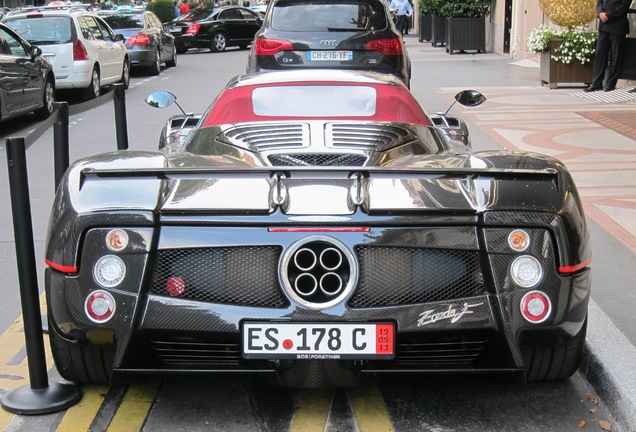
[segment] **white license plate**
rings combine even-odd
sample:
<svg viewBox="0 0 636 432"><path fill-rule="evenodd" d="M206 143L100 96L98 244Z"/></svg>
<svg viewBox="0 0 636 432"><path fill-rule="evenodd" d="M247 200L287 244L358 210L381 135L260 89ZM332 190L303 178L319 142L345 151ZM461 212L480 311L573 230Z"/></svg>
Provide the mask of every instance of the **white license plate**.
<svg viewBox="0 0 636 432"><path fill-rule="evenodd" d="M353 51L343 51L328 50L324 51L307 51L307 61L351 61L353 58Z"/></svg>
<svg viewBox="0 0 636 432"><path fill-rule="evenodd" d="M394 357L394 324L390 323L363 324L349 323L326 324L328 323L307 323L249 322L243 324L243 357L249 359L269 359L282 358L305 359L390 359Z"/></svg>

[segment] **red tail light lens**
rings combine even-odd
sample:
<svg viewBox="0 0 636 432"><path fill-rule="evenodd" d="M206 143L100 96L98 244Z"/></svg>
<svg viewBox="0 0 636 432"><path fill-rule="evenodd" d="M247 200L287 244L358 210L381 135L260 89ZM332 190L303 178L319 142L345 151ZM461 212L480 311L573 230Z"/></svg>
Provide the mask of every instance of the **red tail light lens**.
<svg viewBox="0 0 636 432"><path fill-rule="evenodd" d="M201 26L197 23L193 23L186 31L185 34L197 34Z"/></svg>
<svg viewBox="0 0 636 432"><path fill-rule="evenodd" d="M149 45L150 43L150 39L148 35L134 35L136 36L131 36L128 40L128 44L131 45Z"/></svg>
<svg viewBox="0 0 636 432"><path fill-rule="evenodd" d="M291 42L286 40L282 40L262 38L258 38L256 41L256 45L255 49L256 55L263 56L270 56L275 54L281 51L289 51L293 50Z"/></svg>
<svg viewBox="0 0 636 432"><path fill-rule="evenodd" d="M368 42L365 47L366 50L375 50L380 52L385 55L401 55L403 51L402 42L399 38L389 38L387 39L376 39Z"/></svg>
<svg viewBox="0 0 636 432"><path fill-rule="evenodd" d="M73 53L74 61L89 60L88 54L86 48L82 42L79 39L74 41L73 46Z"/></svg>

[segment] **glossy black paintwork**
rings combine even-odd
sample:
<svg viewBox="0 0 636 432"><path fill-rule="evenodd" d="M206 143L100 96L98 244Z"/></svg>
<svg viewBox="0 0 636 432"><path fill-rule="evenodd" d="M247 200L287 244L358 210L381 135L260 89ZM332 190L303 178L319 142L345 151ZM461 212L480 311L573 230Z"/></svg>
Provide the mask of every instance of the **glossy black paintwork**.
<svg viewBox="0 0 636 432"><path fill-rule="evenodd" d="M41 109L44 104L45 83L48 79L54 84L54 79L52 67L48 60L42 56L40 50L37 55L33 55L33 46L4 24L0 24L0 30L12 40L7 40L0 34L0 120L4 120Z"/></svg>
<svg viewBox="0 0 636 432"><path fill-rule="evenodd" d="M421 126L405 125L415 140L386 146L361 167L275 167L265 164L258 153L214 137L213 151L204 154L125 151L96 155L76 162L67 172L58 189L47 236L46 257L55 266L46 272L46 291L52 325L63 337L81 344L93 343L96 335L107 335L116 348L114 368L117 372L276 372L283 376L288 364L241 358L241 324L246 320L312 322L336 321L396 323L397 359L344 365L356 373L397 371L426 372L446 370L444 365L409 364L410 346L465 337L485 352L473 366L457 366L455 371L523 370L522 343L559 343L573 338L584 326L590 291L590 243L581 201L570 173L560 161L545 155L494 150L477 152L441 139L439 133ZM271 286L290 301L279 308L252 307L188 300L151 292L157 251L271 245L285 252L314 232L271 232L271 227L310 228L366 227L365 231L325 233L351 252L359 247L414 248L472 253L480 263L471 278L483 288L478 295L450 300L372 308L355 307L346 300L324 309L313 309L294 301L286 290L279 262L279 282ZM136 246L120 255L132 268L122 284L111 291L119 306L114 318L104 324L93 323L84 314L84 298L99 287L92 276L92 266L106 251L103 241L110 226L126 230ZM529 232L532 247L526 252L541 261L545 275L535 288L549 295L553 309L547 321L531 325L522 316L519 304L527 290L512 284L508 275L511 263L518 254L506 246L509 232L519 228ZM178 357L188 342L210 346L221 343L229 350L217 363L188 365L165 362L162 355ZM425 314L455 314L464 309L471 310L455 320L426 321ZM59 272L59 268L76 268L78 272Z"/></svg>

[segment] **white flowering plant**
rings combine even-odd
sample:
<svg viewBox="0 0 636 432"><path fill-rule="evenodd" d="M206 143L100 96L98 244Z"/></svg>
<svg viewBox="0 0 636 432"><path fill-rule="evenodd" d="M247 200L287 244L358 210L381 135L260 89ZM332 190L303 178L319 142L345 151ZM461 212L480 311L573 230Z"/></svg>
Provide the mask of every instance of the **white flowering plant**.
<svg viewBox="0 0 636 432"><path fill-rule="evenodd" d="M555 50L556 54L552 55L552 59L558 62L568 64L575 60L579 60L583 64L590 62L595 52L595 46L597 38L597 31L589 28L585 25L580 25L568 28L557 29L546 25L542 25L532 30L526 41L529 52L544 52L548 50L550 45L550 40L561 40L561 45Z"/></svg>

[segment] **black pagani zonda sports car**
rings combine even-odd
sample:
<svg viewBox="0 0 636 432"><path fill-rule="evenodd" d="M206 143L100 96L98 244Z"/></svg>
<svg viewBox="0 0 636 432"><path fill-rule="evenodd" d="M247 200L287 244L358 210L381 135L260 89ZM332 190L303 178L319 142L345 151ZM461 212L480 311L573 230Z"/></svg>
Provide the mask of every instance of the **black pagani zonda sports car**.
<svg viewBox="0 0 636 432"><path fill-rule="evenodd" d="M198 121L177 152L118 151L94 156L73 163L59 186L51 217L46 250L46 290L51 344L56 365L63 378L78 382L120 382L131 375L149 373L221 373L260 374L284 386L352 386L362 374L460 372L490 373L521 372L529 380L557 380L569 377L577 368L585 338L590 282L590 243L581 201L570 173L558 160L541 154L504 151L475 151L443 136L397 77L363 72L327 71L294 71L241 76L232 80ZM460 99L480 98L478 92L462 92Z"/></svg>

